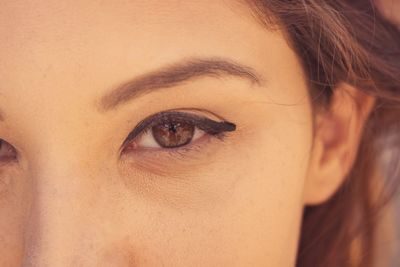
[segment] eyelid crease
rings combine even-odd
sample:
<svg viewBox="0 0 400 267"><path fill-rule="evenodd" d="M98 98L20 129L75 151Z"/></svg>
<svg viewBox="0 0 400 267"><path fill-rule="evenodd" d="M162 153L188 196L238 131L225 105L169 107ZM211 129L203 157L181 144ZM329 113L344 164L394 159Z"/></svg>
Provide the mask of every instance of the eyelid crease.
<svg viewBox="0 0 400 267"><path fill-rule="evenodd" d="M198 128L211 135L215 135L222 132L232 131L236 131L236 125L230 122L224 121L218 122L207 118L203 116L195 115L187 112L173 111L164 111L151 116L143 120L134 128L121 145L121 150L129 142L135 138L143 132L156 125L160 123L167 122L175 121L192 123Z"/></svg>

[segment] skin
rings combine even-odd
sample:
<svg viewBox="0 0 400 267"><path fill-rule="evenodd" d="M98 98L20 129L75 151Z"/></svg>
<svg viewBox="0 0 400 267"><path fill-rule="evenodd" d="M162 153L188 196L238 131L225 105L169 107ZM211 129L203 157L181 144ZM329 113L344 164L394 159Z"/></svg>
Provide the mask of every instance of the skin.
<svg viewBox="0 0 400 267"><path fill-rule="evenodd" d="M376 4L378 8L385 17L400 28L400 1L396 0L375 0Z"/></svg>
<svg viewBox="0 0 400 267"><path fill-rule="evenodd" d="M354 160L363 124L374 101L346 84L338 88L332 109L325 113L313 114L304 75L299 61L280 31L269 31L257 23L246 7L232 1L99 1L87 0L71 2L14 0L2 2L0 13L0 106L5 119L0 124L0 137L14 147L18 155L18 162L2 163L0 167L0 266L231 266L294 266L302 214L305 205L322 203L339 187ZM236 124L236 131L227 133L223 140L210 136L184 153L169 153L164 150L132 151L121 158L119 148L132 129L143 119L161 111L183 108L214 119L210 113ZM98 101L118 84L187 58L222 58L248 66L261 77L261 83L254 83L245 78L229 75L200 77L185 83L139 96L109 111L99 111ZM359 100L360 110L354 113L354 100Z"/></svg>

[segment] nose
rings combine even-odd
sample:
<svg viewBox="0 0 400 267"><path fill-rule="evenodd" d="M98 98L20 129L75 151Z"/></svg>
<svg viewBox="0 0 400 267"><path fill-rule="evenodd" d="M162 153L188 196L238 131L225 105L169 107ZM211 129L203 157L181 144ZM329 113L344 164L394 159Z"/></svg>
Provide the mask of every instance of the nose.
<svg viewBox="0 0 400 267"><path fill-rule="evenodd" d="M72 156L60 155L60 153L49 153L44 156L40 155L35 162L30 171L34 191L31 203L28 222L25 229L25 247L22 267L96 266L90 262L90 255L101 242L96 233L96 204L95 197L97 193L92 185L93 181L81 162Z"/></svg>

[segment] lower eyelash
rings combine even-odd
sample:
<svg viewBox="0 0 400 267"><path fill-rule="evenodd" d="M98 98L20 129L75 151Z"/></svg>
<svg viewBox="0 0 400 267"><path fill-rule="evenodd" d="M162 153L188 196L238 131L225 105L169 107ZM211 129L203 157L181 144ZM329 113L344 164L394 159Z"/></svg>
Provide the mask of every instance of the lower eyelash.
<svg viewBox="0 0 400 267"><path fill-rule="evenodd" d="M178 160L182 160L186 159L190 156L196 158L196 154L200 156L203 151L205 146L211 145L210 143L217 140L220 141L224 141L226 137L226 133L223 132L215 134L211 134L205 133L204 137L201 137L195 141L183 146L174 148L141 148L136 151L140 151L140 157L145 157L149 156L157 158L163 158L168 157L172 159ZM144 134L150 130L148 129L142 133Z"/></svg>
<svg viewBox="0 0 400 267"><path fill-rule="evenodd" d="M188 144L184 146L170 149L164 149L168 151L166 152L173 153L183 155L190 152L195 151L199 151L203 146L207 145L211 142L212 142L214 138L218 138L217 139L222 141L225 137L224 133L215 134L211 134L205 133L206 134L202 137L201 137L195 141ZM203 139L207 139L208 140L203 140Z"/></svg>

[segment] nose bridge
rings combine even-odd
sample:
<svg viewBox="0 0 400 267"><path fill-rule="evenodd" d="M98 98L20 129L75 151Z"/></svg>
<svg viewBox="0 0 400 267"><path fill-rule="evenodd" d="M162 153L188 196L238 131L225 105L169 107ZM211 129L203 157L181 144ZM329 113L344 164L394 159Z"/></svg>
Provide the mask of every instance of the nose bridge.
<svg viewBox="0 0 400 267"><path fill-rule="evenodd" d="M75 157L69 153L62 153L56 149L44 149L38 155L30 167L33 194L28 222L25 229L25 248L24 267L51 266L70 266L62 263L71 260L80 244L80 238L87 231L89 214L94 211L91 199L93 193L88 189L93 187L89 186L89 176L79 161L79 157Z"/></svg>

